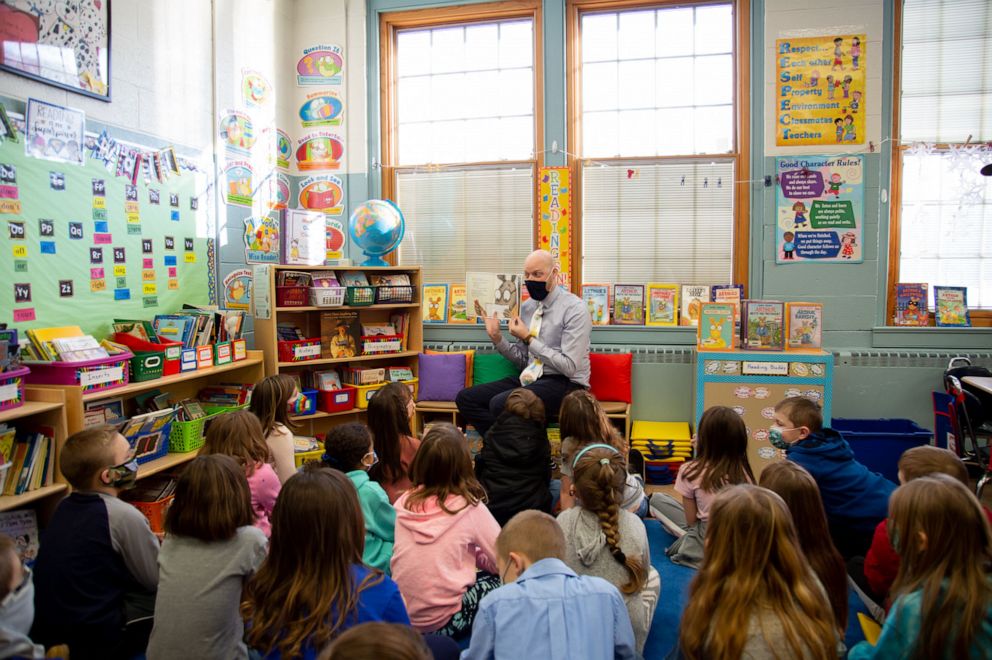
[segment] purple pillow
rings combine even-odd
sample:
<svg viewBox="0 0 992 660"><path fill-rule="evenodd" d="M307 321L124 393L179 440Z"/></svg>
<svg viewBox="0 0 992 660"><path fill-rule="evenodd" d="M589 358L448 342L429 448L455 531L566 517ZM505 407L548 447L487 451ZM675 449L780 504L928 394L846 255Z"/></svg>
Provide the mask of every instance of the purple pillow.
<svg viewBox="0 0 992 660"><path fill-rule="evenodd" d="M466 362L464 354L454 353L449 354L441 353L437 354L419 354L419 380L418 401L454 401L457 394L465 387L466 369Z"/></svg>

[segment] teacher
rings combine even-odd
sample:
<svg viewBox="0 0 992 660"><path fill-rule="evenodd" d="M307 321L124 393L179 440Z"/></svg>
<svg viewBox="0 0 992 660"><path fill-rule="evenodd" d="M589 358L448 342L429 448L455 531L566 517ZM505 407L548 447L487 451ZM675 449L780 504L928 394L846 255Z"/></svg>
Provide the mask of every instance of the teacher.
<svg viewBox="0 0 992 660"><path fill-rule="evenodd" d="M592 319L580 298L558 286L559 267L550 253L542 249L531 253L524 262L524 279L530 298L521 305L521 314L510 319L509 332L517 341L511 343L503 336L497 314L485 318L486 331L498 352L522 370L520 377L508 377L501 380L463 389L456 397L457 408L464 418L484 437L503 409L509 393L515 388L524 387L535 394L543 401L548 421L556 419L562 400L569 391L589 387L590 369L589 350Z"/></svg>

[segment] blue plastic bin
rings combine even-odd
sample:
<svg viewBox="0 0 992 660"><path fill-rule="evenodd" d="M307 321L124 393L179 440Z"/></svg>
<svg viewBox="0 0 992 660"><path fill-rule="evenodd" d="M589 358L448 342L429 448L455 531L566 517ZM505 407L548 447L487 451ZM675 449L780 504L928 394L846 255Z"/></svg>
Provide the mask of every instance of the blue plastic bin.
<svg viewBox="0 0 992 660"><path fill-rule="evenodd" d="M868 469L880 473L894 483L898 483L898 462L903 452L910 448L931 443L932 432L921 427L910 419L850 419L832 418L831 427L840 433L850 445L858 461L865 465Z"/></svg>

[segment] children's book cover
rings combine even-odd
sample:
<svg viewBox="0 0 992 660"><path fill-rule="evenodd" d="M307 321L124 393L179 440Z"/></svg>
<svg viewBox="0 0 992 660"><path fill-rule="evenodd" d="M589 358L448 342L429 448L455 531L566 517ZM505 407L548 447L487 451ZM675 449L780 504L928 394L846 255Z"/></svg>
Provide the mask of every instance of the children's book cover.
<svg viewBox="0 0 992 660"><path fill-rule="evenodd" d="M711 287L707 285L682 285L681 296L681 304L680 325L685 326L697 326L699 318L701 304L705 302L709 302L711 297Z"/></svg>
<svg viewBox="0 0 992 660"><path fill-rule="evenodd" d="M929 324L928 311L928 283L896 283L896 298L894 324L898 326L925 326Z"/></svg>
<svg viewBox="0 0 992 660"><path fill-rule="evenodd" d="M610 319L609 296L609 284L599 284L589 283L582 286L582 294L583 300L586 304L593 325L609 325Z"/></svg>
<svg viewBox="0 0 992 660"><path fill-rule="evenodd" d="M15 549L21 561L31 566L36 558L39 547L39 534L36 513L33 509L9 511L0 513L0 532L6 535L14 541Z"/></svg>
<svg viewBox="0 0 992 660"><path fill-rule="evenodd" d="M960 287L934 286L935 317L937 326L971 326L967 302L967 287Z"/></svg>
<svg viewBox="0 0 992 660"><path fill-rule="evenodd" d="M347 287L369 286L369 281L364 273L360 271L343 271L338 274L338 278L342 286Z"/></svg>
<svg viewBox="0 0 992 660"><path fill-rule="evenodd" d="M735 338L739 339L740 335L741 321L741 308L744 297L744 289L743 285L737 284L730 284L728 285L716 285L712 287L711 298L713 302L724 302L733 304L735 308Z"/></svg>
<svg viewBox="0 0 992 660"><path fill-rule="evenodd" d="M674 326L678 324L679 295L679 285L666 283L647 283L647 314L646 325L653 326Z"/></svg>
<svg viewBox="0 0 992 660"><path fill-rule="evenodd" d="M746 300L742 312L742 348L749 350L784 350L784 303L776 301L754 300Z"/></svg>
<svg viewBox="0 0 992 660"><path fill-rule="evenodd" d="M320 317L320 330L322 355L329 355L335 359L356 357L362 353L361 330L358 311L342 311L323 312Z"/></svg>
<svg viewBox="0 0 992 660"><path fill-rule="evenodd" d="M700 304L700 314L697 329L697 350L702 351L728 350L733 348L735 306L731 303L705 302Z"/></svg>
<svg viewBox="0 0 992 660"><path fill-rule="evenodd" d="M423 323L446 323L448 316L448 307L449 289L448 284L424 284L422 296L423 314Z"/></svg>
<svg viewBox="0 0 992 660"><path fill-rule="evenodd" d="M451 284L449 288L449 296L448 323L469 323L467 299L467 291L465 283Z"/></svg>
<svg viewBox="0 0 992 660"><path fill-rule="evenodd" d="M613 309L614 324L621 325L644 325L644 285L615 284L613 291L614 311Z"/></svg>
<svg viewBox="0 0 992 660"><path fill-rule="evenodd" d="M787 332L787 349L817 349L821 347L822 341L822 305L818 303L790 302L786 304Z"/></svg>
<svg viewBox="0 0 992 660"><path fill-rule="evenodd" d="M325 217L323 213L310 211L287 210L283 235L283 263L291 265L323 265L325 257Z"/></svg>
<svg viewBox="0 0 992 660"><path fill-rule="evenodd" d="M496 315L501 320L508 320L519 314L522 284L520 275L515 274L468 272L466 276L467 317L479 323L483 322L481 317Z"/></svg>

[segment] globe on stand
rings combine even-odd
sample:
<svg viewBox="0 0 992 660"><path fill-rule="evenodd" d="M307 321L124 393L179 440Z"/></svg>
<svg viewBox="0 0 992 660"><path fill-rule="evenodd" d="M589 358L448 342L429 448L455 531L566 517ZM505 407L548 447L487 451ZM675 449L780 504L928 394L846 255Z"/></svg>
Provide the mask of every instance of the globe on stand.
<svg viewBox="0 0 992 660"><path fill-rule="evenodd" d="M404 216L396 204L387 200L373 199L360 204L352 213L349 219L349 232L355 244L362 249L364 255L368 258L360 266L385 266L389 265L382 257L396 249L404 237L405 223Z"/></svg>

